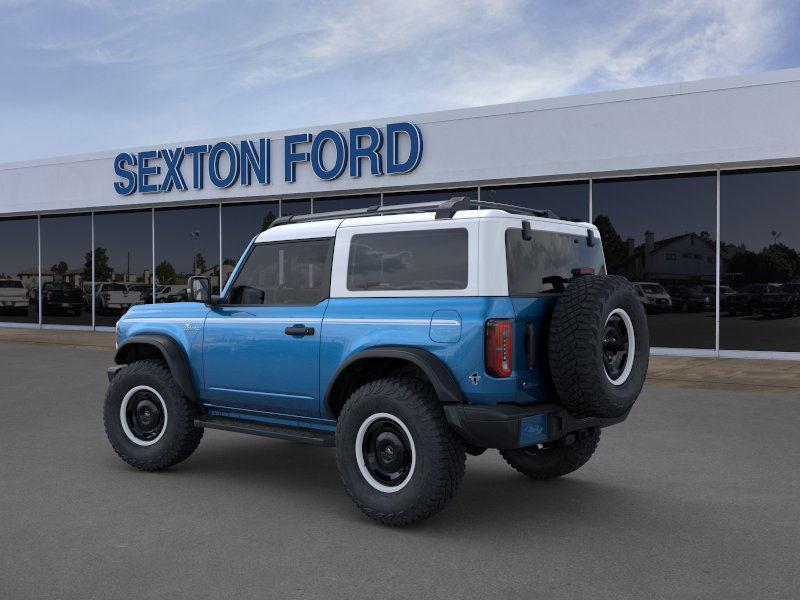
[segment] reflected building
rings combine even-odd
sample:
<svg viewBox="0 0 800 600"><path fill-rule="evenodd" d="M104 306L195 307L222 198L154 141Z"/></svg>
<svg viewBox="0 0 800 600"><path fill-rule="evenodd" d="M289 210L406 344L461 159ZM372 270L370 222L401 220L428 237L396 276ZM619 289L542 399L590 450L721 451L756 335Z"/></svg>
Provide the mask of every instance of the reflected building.
<svg viewBox="0 0 800 600"><path fill-rule="evenodd" d="M126 163L126 152L0 165L0 326L110 328L135 304L186 300L186 284L193 274L210 278L214 294L222 292L252 240L281 217L439 201L461 196L477 201L551 210L562 219L596 224L601 233L607 271L630 278L647 311L652 347L658 351L701 355L800 358L800 317L794 317L788 300L800 279L800 162L800 124L795 113L800 86L800 69L719 80L425 114L406 118L420 134L416 147L409 133L387 137L389 123L375 122L341 130L345 145L313 146L320 127L301 135L288 156L283 132L259 134L258 139L271 140L270 157L251 153L262 146L237 138L210 141L210 149L226 142L239 162L185 160L169 173L159 151L141 153L148 165ZM334 155L341 146L349 155Z"/></svg>

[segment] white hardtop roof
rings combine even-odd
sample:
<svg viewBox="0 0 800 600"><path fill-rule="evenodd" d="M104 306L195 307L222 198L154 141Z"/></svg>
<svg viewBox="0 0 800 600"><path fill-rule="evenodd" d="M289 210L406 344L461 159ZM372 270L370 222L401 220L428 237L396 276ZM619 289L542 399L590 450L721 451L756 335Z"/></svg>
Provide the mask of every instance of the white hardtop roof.
<svg viewBox="0 0 800 600"><path fill-rule="evenodd" d="M294 223L272 227L257 236L254 243L334 237L338 228L383 225L405 224L435 221L435 211L383 215L346 217ZM509 212L497 209L483 209L481 210L462 210L455 213L451 219L441 220L443 222L497 219L529 220L535 230L539 226L544 229L551 229L552 224L575 229L598 229L595 225L585 222L574 222Z"/></svg>

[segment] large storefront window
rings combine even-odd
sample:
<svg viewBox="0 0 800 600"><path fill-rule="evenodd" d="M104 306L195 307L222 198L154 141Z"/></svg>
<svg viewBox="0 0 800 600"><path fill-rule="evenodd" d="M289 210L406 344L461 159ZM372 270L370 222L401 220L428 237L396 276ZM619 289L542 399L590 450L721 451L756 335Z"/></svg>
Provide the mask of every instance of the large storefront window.
<svg viewBox="0 0 800 600"><path fill-rule="evenodd" d="M380 205L380 195L367 195L365 196L351 196L339 197L315 198L314 203L314 213L332 212L337 211L368 208L372 206Z"/></svg>
<svg viewBox="0 0 800 600"><path fill-rule="evenodd" d="M733 172L723 172L721 178L721 285L720 350L776 351L800 352L800 206L800 169L789 169Z"/></svg>
<svg viewBox="0 0 800 600"><path fill-rule="evenodd" d="M92 326L91 308L92 256L91 240L92 230L92 218L90 214L62 216L49 216L41 218L42 283L41 291L42 305L42 322L46 324Z"/></svg>
<svg viewBox="0 0 800 600"><path fill-rule="evenodd" d="M415 192L392 194L384 194L384 206L426 202L435 202L447 200L454 197L461 196L465 196L473 199L477 199L477 188L467 188L463 189L441 190L422 192Z"/></svg>
<svg viewBox="0 0 800 600"><path fill-rule="evenodd" d="M574 182L481 188L481 200L521 206L538 209L548 209L555 213L560 219L585 222L589 220L589 186L588 181Z"/></svg>
<svg viewBox="0 0 800 600"><path fill-rule="evenodd" d="M227 204L222 206L222 287L227 282L236 264L250 241L257 235L268 228L271 223L278 217L279 207L277 202L261 202L257 203Z"/></svg>
<svg viewBox="0 0 800 600"><path fill-rule="evenodd" d="M649 315L650 342L652 347L715 349L716 174L708 174L593 181L593 221L600 229L609 274L623 274L630 280Z"/></svg>
<svg viewBox="0 0 800 600"><path fill-rule="evenodd" d="M94 213L94 232L95 250L94 254L95 284L94 291L95 325L113 327L118 320L132 305L153 302L152 281L152 211L142 211Z"/></svg>
<svg viewBox="0 0 800 600"><path fill-rule="evenodd" d="M169 209L159 209L155 211L155 252L156 302L174 302L187 300L186 286L190 275L204 275L211 279L213 293L219 293L219 205L210 206Z"/></svg>
<svg viewBox="0 0 800 600"><path fill-rule="evenodd" d="M0 322L38 323L38 305L35 301L38 284L38 232L37 217L32 218L0 219Z"/></svg>
<svg viewBox="0 0 800 600"><path fill-rule="evenodd" d="M281 213L281 216L311 214L311 203L310 199L300 199L298 200L282 200L280 209Z"/></svg>

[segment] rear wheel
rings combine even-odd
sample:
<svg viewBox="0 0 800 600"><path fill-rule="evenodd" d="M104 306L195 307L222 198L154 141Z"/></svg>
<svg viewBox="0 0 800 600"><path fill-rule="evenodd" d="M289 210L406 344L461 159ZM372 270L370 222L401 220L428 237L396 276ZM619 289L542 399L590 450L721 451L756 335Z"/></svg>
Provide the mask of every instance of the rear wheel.
<svg viewBox="0 0 800 600"><path fill-rule="evenodd" d="M203 429L194 426L194 420L200 413L199 407L186 398L173 379L167 367L161 361L146 360L133 363L118 371L108 389L104 407L104 422L107 436L116 453L127 463L141 470L154 471L170 467L188 458L198 446L203 434Z"/></svg>
<svg viewBox="0 0 800 600"><path fill-rule="evenodd" d="M534 479L550 479L562 476L572 472L583 466L592 456L598 444L600 436L600 429L591 429L571 434L553 444L540 447L539 445L513 450L500 450L501 454L508 464L521 473Z"/></svg>
<svg viewBox="0 0 800 600"><path fill-rule="evenodd" d="M339 417L336 433L336 451L337 463L343 484L356 505L368 516L385 525L397 526L406 525L429 517L443 509L455 494L465 472L465 445L447 424L442 408L431 386L426 382L412 378L387 378L366 383L355 391L347 401Z"/></svg>

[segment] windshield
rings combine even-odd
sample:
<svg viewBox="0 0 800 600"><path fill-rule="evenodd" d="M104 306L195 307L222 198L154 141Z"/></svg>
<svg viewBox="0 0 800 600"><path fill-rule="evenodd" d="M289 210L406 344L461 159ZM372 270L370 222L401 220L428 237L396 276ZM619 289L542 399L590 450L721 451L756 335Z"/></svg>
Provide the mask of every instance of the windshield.
<svg viewBox="0 0 800 600"><path fill-rule="evenodd" d="M18 280L0 280L0 288L23 288L22 282Z"/></svg>
<svg viewBox="0 0 800 600"><path fill-rule="evenodd" d="M532 231L532 240L522 239L522 228L508 228L506 232L506 254L509 296L524 296L534 294L560 292L574 276L573 269L591 269L594 274L605 274L605 269L602 248L599 238L595 237L594 246L589 246L585 235L536 230Z"/></svg>
<svg viewBox="0 0 800 600"><path fill-rule="evenodd" d="M664 288L661 285L657 284L648 283L640 284L640 286L645 293L654 294L664 294L665 292Z"/></svg>

